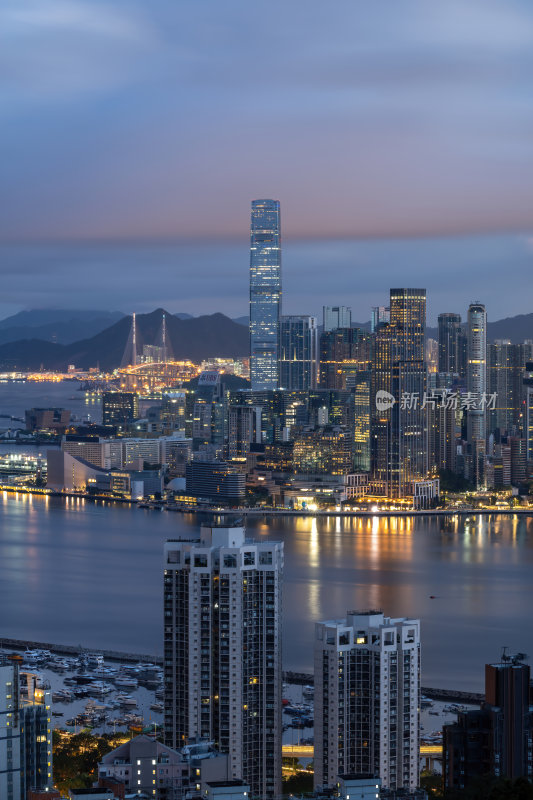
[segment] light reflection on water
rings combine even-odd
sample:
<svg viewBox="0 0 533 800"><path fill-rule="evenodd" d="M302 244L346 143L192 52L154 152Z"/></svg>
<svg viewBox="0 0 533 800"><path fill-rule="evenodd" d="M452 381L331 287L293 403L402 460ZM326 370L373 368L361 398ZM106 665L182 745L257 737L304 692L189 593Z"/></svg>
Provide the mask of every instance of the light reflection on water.
<svg viewBox="0 0 533 800"><path fill-rule="evenodd" d="M468 522L461 518L262 518L249 523L250 536L284 540L285 546L284 619L284 663L287 668L312 670L314 621L339 617L351 608L383 608L388 615L419 616L422 620L424 684L462 688L481 688L485 661L498 659L502 647L533 653L533 637L529 611L532 601L533 519L515 515L507 517L488 516ZM197 520L176 514L152 512L108 503L94 503L78 498L61 499L36 496L0 494L0 635L161 654L162 545L165 539L192 529Z"/></svg>

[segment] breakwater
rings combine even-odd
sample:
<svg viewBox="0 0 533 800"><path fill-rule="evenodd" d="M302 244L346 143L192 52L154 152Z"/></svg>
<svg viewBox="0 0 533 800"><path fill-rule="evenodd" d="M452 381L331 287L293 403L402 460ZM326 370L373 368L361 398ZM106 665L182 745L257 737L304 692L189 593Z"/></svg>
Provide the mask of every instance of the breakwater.
<svg viewBox="0 0 533 800"><path fill-rule="evenodd" d="M40 642L2 637L0 641L0 649L6 649L23 652L28 649L46 650L57 655L79 656L91 651L81 645L64 645L46 642ZM468 692L458 690L421 687L422 694L431 699L460 703L478 704L484 700L484 695L480 693ZM164 660L161 656L136 653L128 653L111 650L99 650L95 651L104 656L105 660L126 663L148 663L162 665ZM314 676L310 673L283 671L283 682L295 685L314 685Z"/></svg>

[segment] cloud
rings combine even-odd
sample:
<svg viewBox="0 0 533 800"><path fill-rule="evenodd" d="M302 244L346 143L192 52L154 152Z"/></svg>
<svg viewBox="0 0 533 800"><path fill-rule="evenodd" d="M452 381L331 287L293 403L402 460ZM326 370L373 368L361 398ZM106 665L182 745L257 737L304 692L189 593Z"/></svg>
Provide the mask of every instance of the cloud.
<svg viewBox="0 0 533 800"><path fill-rule="evenodd" d="M533 162L531 86L533 78L533 10L528 2L403 0L399 3L338 0L333 4L273 1L267 6L242 1L142 0L7 0L0 8L1 141L0 192L6 211L0 220L0 237L7 239L130 237L240 237L247 228L249 199L262 194L281 198L285 233L307 237L400 236L528 229L533 190L529 176Z"/></svg>
<svg viewBox="0 0 533 800"><path fill-rule="evenodd" d="M107 91L138 79L140 66L157 44L156 32L150 22L130 6L127 13L115 3L104 3L98 0L6 0L0 8L0 29L2 33L2 46L0 50L0 88L17 114L21 107L42 100L75 98L78 92L96 92ZM8 116L10 110L4 106L3 113Z"/></svg>

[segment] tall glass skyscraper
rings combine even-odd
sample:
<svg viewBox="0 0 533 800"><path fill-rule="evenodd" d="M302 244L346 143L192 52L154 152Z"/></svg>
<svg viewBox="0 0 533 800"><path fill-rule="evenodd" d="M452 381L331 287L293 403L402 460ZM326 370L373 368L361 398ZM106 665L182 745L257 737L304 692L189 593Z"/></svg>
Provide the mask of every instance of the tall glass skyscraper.
<svg viewBox="0 0 533 800"><path fill-rule="evenodd" d="M264 199L252 201L251 220L250 283L250 370L251 386L253 390L275 390L279 384L279 328L281 312L281 253L280 230L280 204L278 200Z"/></svg>

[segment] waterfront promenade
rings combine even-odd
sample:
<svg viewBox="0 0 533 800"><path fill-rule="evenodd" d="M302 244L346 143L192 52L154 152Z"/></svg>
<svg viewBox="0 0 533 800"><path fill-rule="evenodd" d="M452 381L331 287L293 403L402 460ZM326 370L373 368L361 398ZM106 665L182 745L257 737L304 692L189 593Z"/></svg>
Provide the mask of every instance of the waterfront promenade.
<svg viewBox="0 0 533 800"><path fill-rule="evenodd" d="M0 485L0 491L12 494L32 494L42 496L83 499L96 502L101 501L138 506L143 509L188 514L208 513L236 515L246 517L360 517L420 517L435 516L439 517L460 516L465 517L492 514L507 516L519 515L526 516L533 516L533 505L528 507L519 506L510 508L495 506L457 508L453 506L436 509L388 509L354 510L345 508L339 509L299 509L256 507L225 507L205 505L188 505L164 501L148 503L135 500L130 498L51 490L43 488L4 485Z"/></svg>

